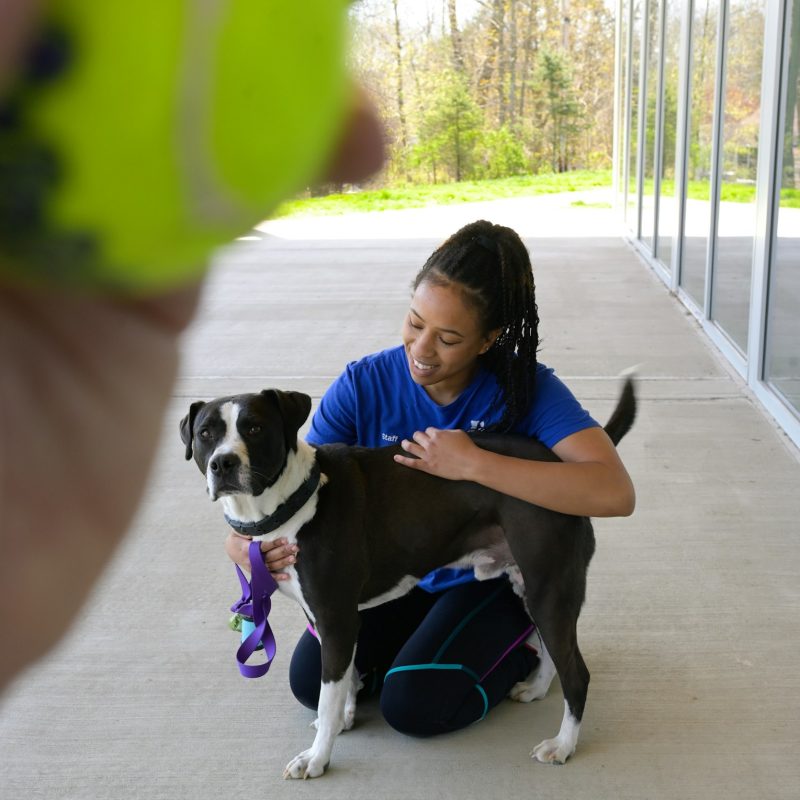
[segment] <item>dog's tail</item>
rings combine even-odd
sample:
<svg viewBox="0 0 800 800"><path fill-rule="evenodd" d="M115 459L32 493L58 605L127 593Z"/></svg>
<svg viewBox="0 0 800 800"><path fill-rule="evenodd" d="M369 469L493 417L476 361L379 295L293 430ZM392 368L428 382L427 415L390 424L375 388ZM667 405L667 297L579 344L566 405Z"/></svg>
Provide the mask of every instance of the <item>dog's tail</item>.
<svg viewBox="0 0 800 800"><path fill-rule="evenodd" d="M616 446L630 429L635 421L637 409L637 403L635 389L635 377L630 373L626 378L621 394L616 407L610 418L604 427L604 429L614 444Z"/></svg>

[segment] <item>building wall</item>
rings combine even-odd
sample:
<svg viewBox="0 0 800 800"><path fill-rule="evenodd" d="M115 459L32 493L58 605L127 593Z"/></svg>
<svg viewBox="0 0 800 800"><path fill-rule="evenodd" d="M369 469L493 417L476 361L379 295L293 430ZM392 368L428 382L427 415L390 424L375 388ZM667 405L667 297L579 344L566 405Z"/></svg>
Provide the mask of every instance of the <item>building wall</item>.
<svg viewBox="0 0 800 800"><path fill-rule="evenodd" d="M800 0L619 0L617 24L615 151L614 179L617 201L631 239L657 273L697 317L708 334L791 438L800 446L800 73Z"/></svg>

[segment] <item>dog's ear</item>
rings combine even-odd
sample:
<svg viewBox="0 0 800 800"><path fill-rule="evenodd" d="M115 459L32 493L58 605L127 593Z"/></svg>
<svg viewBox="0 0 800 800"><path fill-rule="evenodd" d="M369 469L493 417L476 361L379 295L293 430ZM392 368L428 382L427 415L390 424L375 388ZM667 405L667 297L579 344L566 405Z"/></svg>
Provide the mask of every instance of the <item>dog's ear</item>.
<svg viewBox="0 0 800 800"><path fill-rule="evenodd" d="M186 448L185 453L186 460L192 459L192 450L193 432L194 424L198 411L205 405L205 401L197 401L191 404L189 412L180 422L180 433L181 439Z"/></svg>
<svg viewBox="0 0 800 800"><path fill-rule="evenodd" d="M283 419L287 449L296 450L297 432L307 419L311 409L311 398L306 394L292 391L286 392L274 389L268 389L261 392L262 396L269 398L276 403Z"/></svg>

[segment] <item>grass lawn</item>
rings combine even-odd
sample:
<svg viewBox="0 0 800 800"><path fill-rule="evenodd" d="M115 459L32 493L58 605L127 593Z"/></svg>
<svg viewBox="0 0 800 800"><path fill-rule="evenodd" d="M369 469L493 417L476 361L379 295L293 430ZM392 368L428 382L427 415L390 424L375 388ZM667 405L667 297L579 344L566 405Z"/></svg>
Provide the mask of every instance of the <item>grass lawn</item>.
<svg viewBox="0 0 800 800"><path fill-rule="evenodd" d="M333 215L361 211L379 211L540 195L569 192L598 188L611 188L612 174L610 170L602 170L517 176L501 179L440 184L403 186L291 200L283 203L272 217L281 217L304 214L321 215ZM755 201L755 186L724 183L721 192L723 201L748 203ZM707 181L689 181L688 196L693 199L709 199L709 185ZM800 190L784 189L781 193L781 207L800 207ZM601 208L611 207L608 203L577 200L572 205ZM674 195L674 182L665 180L661 183L664 195ZM653 192L653 182L645 181L645 194Z"/></svg>
<svg viewBox="0 0 800 800"><path fill-rule="evenodd" d="M611 186L611 170L597 171L578 171L565 173L516 176L502 179L427 185L416 185L292 200L283 203L275 213L275 217L303 214L331 215L359 211L377 211L499 199L576 191Z"/></svg>

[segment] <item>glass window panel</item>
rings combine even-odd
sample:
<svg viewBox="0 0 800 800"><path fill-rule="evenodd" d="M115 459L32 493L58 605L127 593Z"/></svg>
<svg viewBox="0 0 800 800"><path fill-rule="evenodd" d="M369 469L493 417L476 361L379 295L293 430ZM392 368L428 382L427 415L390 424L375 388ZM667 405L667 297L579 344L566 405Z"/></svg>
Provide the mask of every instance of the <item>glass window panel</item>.
<svg viewBox="0 0 800 800"><path fill-rule="evenodd" d="M746 353L747 343L753 249L756 226L755 192L758 144L765 5L764 0L729 0L727 39L725 45L725 88L723 102L722 159L720 199L712 293L712 316L742 351Z"/></svg>
<svg viewBox="0 0 800 800"><path fill-rule="evenodd" d="M786 67L787 81L786 101L781 164L781 190L776 231L776 241L771 269L767 339L766 377L770 383L800 415L800 119L800 77L797 72L800 61L800 0L790 0L790 33Z"/></svg>
<svg viewBox="0 0 800 800"><path fill-rule="evenodd" d="M636 232L638 227L637 218L638 199L637 194L638 160L638 137L640 66L641 42L642 33L641 6L640 0L632 0L633 4L631 73L632 82L630 96L630 120L629 175L626 210L626 222L630 229Z"/></svg>
<svg viewBox="0 0 800 800"><path fill-rule="evenodd" d="M656 249L659 261L670 269L672 249L672 238L675 234L675 222L677 218L677 201L675 197L675 165L678 107L679 79L679 57L681 18L681 0L666 0L664 55L662 136L661 178L658 217L658 245Z"/></svg>
<svg viewBox="0 0 800 800"><path fill-rule="evenodd" d="M660 56L660 13L661 3L657 0L650 0L646 33L648 46L648 54L646 68L645 139L644 144L644 173L642 207L642 224L641 239L652 249L655 224L655 193L654 180L655 174L656 120L658 85L658 75Z"/></svg>
<svg viewBox="0 0 800 800"><path fill-rule="evenodd" d="M628 105L630 101L628 94L627 74L628 52L628 9L630 0L621 3L618 9L620 16L620 59L618 76L619 86L620 109L617 130L619 146L619 155L617 161L617 170L618 202L623 202L625 195L625 171L624 167L626 162L625 151L628 139L626 131Z"/></svg>
<svg viewBox="0 0 800 800"><path fill-rule="evenodd" d="M702 310L704 304L706 263L711 214L710 201L710 186L713 134L713 114L716 78L716 54L719 8L717 0L697 0L694 5L692 25L692 52L690 112L687 175L688 180L681 279L681 286Z"/></svg>

